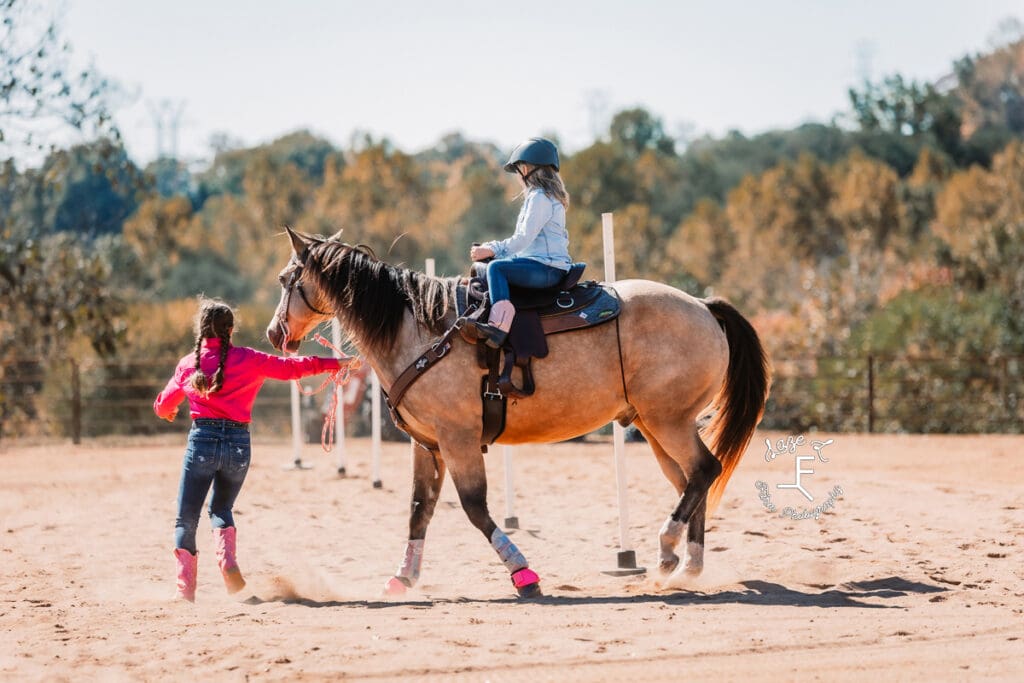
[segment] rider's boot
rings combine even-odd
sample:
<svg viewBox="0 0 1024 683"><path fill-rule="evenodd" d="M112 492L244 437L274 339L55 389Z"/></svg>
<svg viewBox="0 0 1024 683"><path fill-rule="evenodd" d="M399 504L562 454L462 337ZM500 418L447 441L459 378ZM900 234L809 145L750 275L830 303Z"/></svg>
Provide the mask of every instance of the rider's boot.
<svg viewBox="0 0 1024 683"><path fill-rule="evenodd" d="M502 300L492 304L489 316L488 323L477 323L475 327L478 335L490 348L500 348L507 338L516 310L509 300Z"/></svg>

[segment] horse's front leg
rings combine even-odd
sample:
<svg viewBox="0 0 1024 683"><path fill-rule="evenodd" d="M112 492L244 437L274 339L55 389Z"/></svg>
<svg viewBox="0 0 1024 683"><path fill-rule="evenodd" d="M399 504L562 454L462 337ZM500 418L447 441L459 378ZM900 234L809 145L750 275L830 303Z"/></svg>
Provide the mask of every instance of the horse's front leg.
<svg viewBox="0 0 1024 683"><path fill-rule="evenodd" d="M472 438L455 450L441 448L447 457L449 469L463 508L473 525L480 530L489 541L510 574L513 585L521 599L542 596L537 573L529 568L527 560L518 548L496 524L489 514L487 503L487 485L484 461L476 438Z"/></svg>
<svg viewBox="0 0 1024 683"><path fill-rule="evenodd" d="M409 524L409 537L402 562L395 574L385 585L384 593L395 596L404 594L407 589L415 585L420 573L426 531L433 514L444 479L445 465L437 453L426 449L417 444L413 449L413 488Z"/></svg>

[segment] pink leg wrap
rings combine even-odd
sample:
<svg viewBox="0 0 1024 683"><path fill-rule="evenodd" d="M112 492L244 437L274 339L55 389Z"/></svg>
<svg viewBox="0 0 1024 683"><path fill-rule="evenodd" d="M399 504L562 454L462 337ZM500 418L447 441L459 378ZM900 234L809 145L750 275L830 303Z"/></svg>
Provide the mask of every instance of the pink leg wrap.
<svg viewBox="0 0 1024 683"><path fill-rule="evenodd" d="M535 572L528 568L524 568L519 570L511 575L514 586L518 589L533 584L539 583L539 577Z"/></svg>
<svg viewBox="0 0 1024 683"><path fill-rule="evenodd" d="M406 594L408 587L397 577L391 577L386 583L383 591L386 596L401 596Z"/></svg>

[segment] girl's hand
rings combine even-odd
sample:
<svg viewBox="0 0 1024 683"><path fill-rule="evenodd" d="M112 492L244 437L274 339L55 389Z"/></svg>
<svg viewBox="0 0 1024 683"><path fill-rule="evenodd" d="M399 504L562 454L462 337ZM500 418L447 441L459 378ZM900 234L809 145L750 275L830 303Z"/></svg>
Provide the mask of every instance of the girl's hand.
<svg viewBox="0 0 1024 683"><path fill-rule="evenodd" d="M476 245L471 247L470 256L473 261L480 261L494 256L495 254L491 248L483 246Z"/></svg>
<svg viewBox="0 0 1024 683"><path fill-rule="evenodd" d="M173 422L177 416L178 414L178 409L176 408L173 413L162 419L164 419L169 422Z"/></svg>

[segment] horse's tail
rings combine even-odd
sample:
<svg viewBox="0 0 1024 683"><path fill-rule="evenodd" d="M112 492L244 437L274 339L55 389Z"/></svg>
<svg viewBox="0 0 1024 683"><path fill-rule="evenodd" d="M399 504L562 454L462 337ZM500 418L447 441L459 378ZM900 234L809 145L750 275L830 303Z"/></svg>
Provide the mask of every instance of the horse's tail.
<svg viewBox="0 0 1024 683"><path fill-rule="evenodd" d="M750 323L726 300L716 297L703 301L724 330L729 348L729 359L726 379L712 403L716 411L709 424L702 429L702 435L712 453L716 455L722 466L722 472L710 489L707 504L709 513L715 509L733 472L745 451L763 414L770 384L769 362L756 332Z"/></svg>

